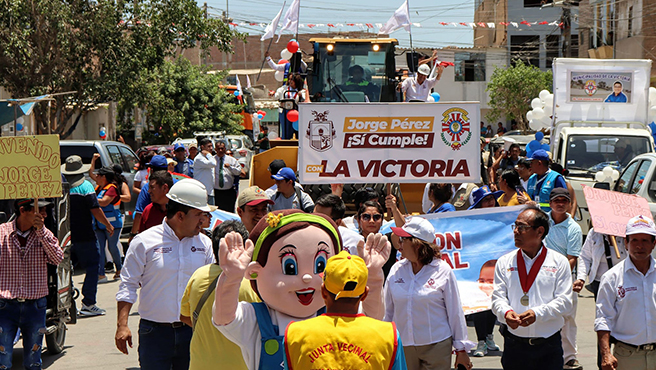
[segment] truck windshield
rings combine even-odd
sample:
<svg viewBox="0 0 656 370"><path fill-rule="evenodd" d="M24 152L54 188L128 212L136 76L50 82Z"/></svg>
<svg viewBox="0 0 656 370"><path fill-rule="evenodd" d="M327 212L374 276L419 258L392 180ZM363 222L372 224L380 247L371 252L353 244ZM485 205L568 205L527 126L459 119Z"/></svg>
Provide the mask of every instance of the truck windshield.
<svg viewBox="0 0 656 370"><path fill-rule="evenodd" d="M596 172L602 170L605 166L610 166L621 171L636 156L643 153L652 151L650 141L646 137L626 136L615 137L598 135L573 135L569 137L566 150L566 168L571 171L574 170L584 170L588 172Z"/></svg>
<svg viewBox="0 0 656 370"><path fill-rule="evenodd" d="M387 78L386 63L389 46L383 44L378 51L373 51L371 43L336 43L332 52L328 52L325 44L320 45L320 61L316 66L315 75L313 79L312 94L314 101L343 102L378 102L388 89L389 79Z"/></svg>

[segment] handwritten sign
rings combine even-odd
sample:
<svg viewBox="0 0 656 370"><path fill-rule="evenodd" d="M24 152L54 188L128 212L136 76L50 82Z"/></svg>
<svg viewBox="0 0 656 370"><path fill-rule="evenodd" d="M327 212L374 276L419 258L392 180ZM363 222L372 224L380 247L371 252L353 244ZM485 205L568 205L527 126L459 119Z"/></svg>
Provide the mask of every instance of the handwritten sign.
<svg viewBox="0 0 656 370"><path fill-rule="evenodd" d="M630 218L640 215L653 219L647 200L642 197L618 192L594 188L588 186L582 185L583 191L589 210L595 231L605 234L625 237L626 226Z"/></svg>
<svg viewBox="0 0 656 370"><path fill-rule="evenodd" d="M59 144L59 139L57 135L40 135L36 136L10 137L0 137L0 199L42 198L53 197L60 197L62 193L62 187L60 165L61 167Z"/></svg>

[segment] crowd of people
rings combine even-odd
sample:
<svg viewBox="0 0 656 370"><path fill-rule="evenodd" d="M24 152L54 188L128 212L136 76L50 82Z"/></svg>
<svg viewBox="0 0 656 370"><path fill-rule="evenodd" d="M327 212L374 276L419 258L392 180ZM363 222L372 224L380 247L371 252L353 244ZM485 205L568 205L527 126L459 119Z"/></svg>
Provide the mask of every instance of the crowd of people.
<svg viewBox="0 0 656 370"><path fill-rule="evenodd" d="M620 256L611 253L611 237L591 230L584 244L580 226L571 218L576 206L575 193L544 150L537 150L527 159L515 144L506 151L492 148L480 183L426 184L422 210L428 214L507 206L526 205L512 226L516 250L485 266L495 271L491 309L465 317L454 272L442 258L432 224L420 216L403 215L395 197L363 186L354 195L355 214L347 218L342 185L334 184L330 193L313 200L297 181L295 171L278 158L267 167L276 184L266 189L254 186L239 190L240 164L228 154L224 142L203 138L188 148L177 144L172 153L144 153L131 190L117 166L84 165L80 156L69 156L62 167L63 181L70 183L72 260L76 267L85 271L80 314L92 316L106 314L96 303L97 284L105 280L105 246L110 252L120 284L116 296L118 312L115 340L118 350L127 354L134 341L127 322L133 305L139 300L139 361L142 369L269 368L358 368L366 364L366 368L425 369L473 368L472 359L499 350L493 331L499 322L503 345L502 365L504 369L578 369L576 312L578 292L584 287L594 293L597 304L595 327L599 337L597 357L600 369L653 369L656 363L656 312L653 249L656 242L656 225L640 214L626 225L626 240L619 239ZM0 308L9 314L0 317L3 349L14 347L6 339L20 326L26 348L40 348L43 336L46 288L44 276L46 264L58 264L64 255L51 231L44 227L46 201L20 200L15 202L16 219L0 226ZM127 251L118 247L124 217L118 207L137 196L136 214ZM236 213L240 221L227 221L210 231L211 212L217 209ZM33 349L25 359L26 368L40 368L40 356ZM11 369L11 351L0 351L0 364ZM379 234L386 216L395 221L391 233ZM470 341L466 332L469 319L475 324L477 342ZM87 174L97 183L95 189L83 175ZM171 173L184 174L187 178L176 180Z"/></svg>

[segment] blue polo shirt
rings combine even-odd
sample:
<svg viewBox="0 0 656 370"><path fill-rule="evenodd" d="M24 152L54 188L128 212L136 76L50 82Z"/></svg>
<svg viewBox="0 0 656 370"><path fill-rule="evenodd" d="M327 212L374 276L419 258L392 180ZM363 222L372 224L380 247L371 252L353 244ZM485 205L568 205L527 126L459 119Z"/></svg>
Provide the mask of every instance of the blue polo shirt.
<svg viewBox="0 0 656 370"><path fill-rule="evenodd" d="M569 255L578 257L580 255L582 248L582 232L580 227L568 213L567 219L558 224L555 223L551 216L551 212L548 212L549 218L549 230L547 235L545 238L545 243L547 247L565 256Z"/></svg>
<svg viewBox="0 0 656 370"><path fill-rule="evenodd" d="M628 100L626 95L622 92L619 93L621 94L616 95L613 93L609 94L605 100L604 102L615 102L626 103L627 101Z"/></svg>

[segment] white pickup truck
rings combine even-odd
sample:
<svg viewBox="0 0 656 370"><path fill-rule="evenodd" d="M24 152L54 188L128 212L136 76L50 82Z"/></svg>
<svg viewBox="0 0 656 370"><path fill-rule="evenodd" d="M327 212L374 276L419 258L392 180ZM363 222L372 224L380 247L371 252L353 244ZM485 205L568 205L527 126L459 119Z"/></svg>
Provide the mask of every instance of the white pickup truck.
<svg viewBox="0 0 656 370"><path fill-rule="evenodd" d="M575 216L585 236L591 226L590 219L581 184L594 186L596 173L608 165L621 172L636 155L654 152L654 141L648 128L649 92L649 78L651 71L651 60L606 60L567 58L557 58L554 62L554 111L552 119L551 148L553 161L560 164L570 172L566 177L575 191L579 210Z"/></svg>

